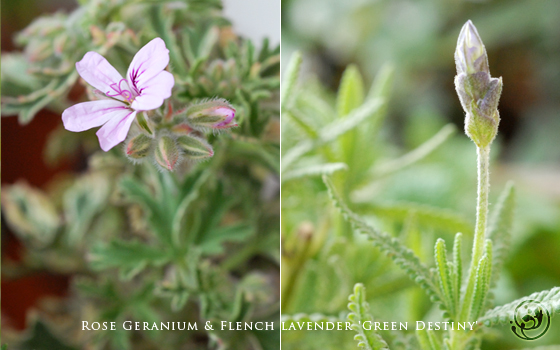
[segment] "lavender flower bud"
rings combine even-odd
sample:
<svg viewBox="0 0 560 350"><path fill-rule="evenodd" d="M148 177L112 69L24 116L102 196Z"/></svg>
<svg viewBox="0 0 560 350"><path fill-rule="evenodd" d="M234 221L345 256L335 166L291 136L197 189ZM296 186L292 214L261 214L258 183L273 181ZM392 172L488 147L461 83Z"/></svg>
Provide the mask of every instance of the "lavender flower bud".
<svg viewBox="0 0 560 350"><path fill-rule="evenodd" d="M173 171L178 163L179 157L179 151L177 147L176 143L174 139L168 136L161 136L157 142L157 146L154 153L154 157L158 165L164 170Z"/></svg>
<svg viewBox="0 0 560 350"><path fill-rule="evenodd" d="M469 19L462 28L459 36L455 53L455 58L458 74L462 73L471 74L483 71L489 74L488 57L484 46L476 28Z"/></svg>
<svg viewBox="0 0 560 350"><path fill-rule="evenodd" d="M475 27L469 19L463 27L460 33L455 54L457 73L455 80L456 89L462 106L466 113L465 126L465 132L475 143L479 147L487 147L496 136L500 119L497 108L503 85L501 78L491 78L489 70L487 53Z"/></svg>
<svg viewBox="0 0 560 350"><path fill-rule="evenodd" d="M200 160L212 157L214 153L213 152L212 146L207 143L204 139L194 136L188 135L184 135L177 138L177 144L179 148L183 153L186 157L192 160Z"/></svg>
<svg viewBox="0 0 560 350"><path fill-rule="evenodd" d="M149 137L144 134L139 134L133 138L127 143L126 150L126 154L129 158L136 159L141 159L146 157L149 153L151 145L152 145L153 139Z"/></svg>
<svg viewBox="0 0 560 350"><path fill-rule="evenodd" d="M219 100L208 101L189 107L186 111L186 117L188 122L193 128L200 129L225 129L239 126L234 122L235 110L225 99L217 99Z"/></svg>

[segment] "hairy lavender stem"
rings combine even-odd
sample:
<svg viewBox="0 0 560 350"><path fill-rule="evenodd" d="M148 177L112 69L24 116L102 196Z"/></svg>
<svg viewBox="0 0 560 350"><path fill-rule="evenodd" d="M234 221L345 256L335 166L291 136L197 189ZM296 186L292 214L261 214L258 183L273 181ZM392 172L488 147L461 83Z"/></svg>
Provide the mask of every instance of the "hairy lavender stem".
<svg viewBox="0 0 560 350"><path fill-rule="evenodd" d="M460 315L460 320L465 322L471 306L476 277L476 269L479 261L483 254L488 212L489 175L490 146L484 147L477 147L478 159L478 187L477 210L477 216L476 225L473 243L472 257L467 286L464 297Z"/></svg>

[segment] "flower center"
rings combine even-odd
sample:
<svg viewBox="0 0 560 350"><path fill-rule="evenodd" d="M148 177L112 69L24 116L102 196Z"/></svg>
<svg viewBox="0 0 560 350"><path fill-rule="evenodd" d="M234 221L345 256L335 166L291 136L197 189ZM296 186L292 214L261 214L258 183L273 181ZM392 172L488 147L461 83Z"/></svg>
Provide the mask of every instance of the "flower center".
<svg viewBox="0 0 560 350"><path fill-rule="evenodd" d="M127 89L128 87L129 89L128 84L125 79L121 79L118 84L111 84L110 87L115 91L112 95L111 91L107 91L106 94L107 96L112 97L120 96L125 99L128 103L131 103L134 99L134 97L131 91ZM121 86L121 84L124 82L125 85L123 89Z"/></svg>

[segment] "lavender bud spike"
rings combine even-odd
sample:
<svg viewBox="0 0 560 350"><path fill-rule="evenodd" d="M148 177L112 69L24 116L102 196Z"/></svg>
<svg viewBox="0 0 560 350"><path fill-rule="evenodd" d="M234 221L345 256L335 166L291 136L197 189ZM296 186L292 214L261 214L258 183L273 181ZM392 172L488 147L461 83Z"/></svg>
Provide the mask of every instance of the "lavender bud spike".
<svg viewBox="0 0 560 350"><path fill-rule="evenodd" d="M457 70L455 81L456 89L462 106L466 113L465 126L465 132L478 147L488 147L497 134L500 119L497 108L503 85L501 78L494 78L490 76L487 53L480 37L473 23L469 20L461 29L455 53L455 59Z"/></svg>

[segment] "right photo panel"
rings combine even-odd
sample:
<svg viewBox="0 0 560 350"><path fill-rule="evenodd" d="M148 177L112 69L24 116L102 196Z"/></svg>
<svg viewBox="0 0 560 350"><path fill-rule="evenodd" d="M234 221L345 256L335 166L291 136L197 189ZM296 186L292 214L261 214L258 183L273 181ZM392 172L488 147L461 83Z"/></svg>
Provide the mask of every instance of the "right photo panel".
<svg viewBox="0 0 560 350"><path fill-rule="evenodd" d="M560 350L560 305L560 89L560 2L553 0L533 1L355 0L282 0L281 90L281 349L502 350L525 349Z"/></svg>

